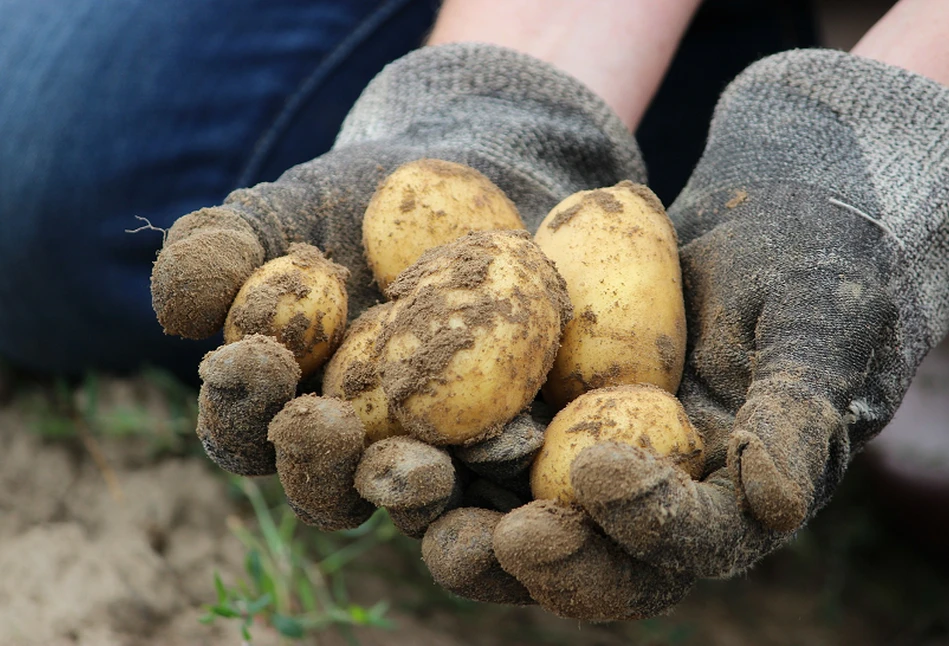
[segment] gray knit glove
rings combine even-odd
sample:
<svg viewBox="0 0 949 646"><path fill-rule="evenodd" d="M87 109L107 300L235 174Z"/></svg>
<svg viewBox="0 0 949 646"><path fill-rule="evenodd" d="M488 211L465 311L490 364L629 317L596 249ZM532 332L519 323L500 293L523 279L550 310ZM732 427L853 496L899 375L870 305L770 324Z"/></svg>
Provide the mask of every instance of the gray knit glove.
<svg viewBox="0 0 949 646"><path fill-rule="evenodd" d="M190 338L208 337L220 329L234 296L251 272L266 260L285 254L291 242L311 242L348 269L349 312L352 318L380 299L363 256L360 224L369 199L381 180L402 163L426 157L465 163L487 175L514 203L531 231L557 202L575 191L645 178L643 163L631 134L600 98L573 79L546 64L515 52L485 45L466 44L423 48L390 65L372 81L347 117L332 152L286 171L277 181L231 192L222 206L203 209L180 219L171 229L152 274L153 304L165 331ZM420 536L431 519L459 500L459 488L481 501L503 499L511 492L459 474L458 464L465 462L488 474L494 461L513 478L527 463L541 436L529 423L518 423L485 448L470 447L456 456L404 437L374 444L363 459L363 438L346 413L304 400L283 408L298 390L293 365L276 357L264 337L226 346L208 355L202 364L201 414L198 431L210 456L225 469L246 475L278 472L296 511L306 520L329 530L358 524L372 511L372 505L352 491L357 467L362 474L360 492L375 505L388 507L405 533ZM307 446L286 437L279 452L267 438L269 423L281 409L309 431Z"/></svg>
<svg viewBox="0 0 949 646"><path fill-rule="evenodd" d="M588 619L622 619L658 612L661 594L645 592L666 580L668 604L676 601L689 577L727 577L742 571L785 542L830 499L850 460L892 417L919 362L949 329L949 88L905 71L836 51L792 51L756 62L727 88L717 107L704 154L687 186L669 210L680 236L689 329L687 367L679 395L706 441L706 476L698 483L676 468L620 444L603 444L586 449L572 465L571 479L583 512L537 501L493 521L493 548L502 567L523 582L536 600L562 615ZM429 533L463 528L458 510L444 517ZM614 593L620 585L628 586L625 598Z"/></svg>

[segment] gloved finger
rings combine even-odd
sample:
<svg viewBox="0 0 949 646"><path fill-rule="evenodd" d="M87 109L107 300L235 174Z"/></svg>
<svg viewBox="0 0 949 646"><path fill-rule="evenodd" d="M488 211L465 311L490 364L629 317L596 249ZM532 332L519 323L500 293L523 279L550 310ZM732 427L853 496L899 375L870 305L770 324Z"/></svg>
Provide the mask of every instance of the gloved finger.
<svg viewBox="0 0 949 646"><path fill-rule="evenodd" d="M360 495L373 504L387 509L395 525L408 536L420 538L429 524L453 504L457 506L461 496L461 485L459 476L448 452L407 436L396 436L377 441L366 448L356 470L354 484Z"/></svg>
<svg viewBox="0 0 949 646"><path fill-rule="evenodd" d="M544 425L534 420L527 412L519 415L506 425L500 434L488 440L467 446L458 446L453 449L454 455L476 473L496 481L508 480L523 472L531 463L543 444L544 432Z"/></svg>
<svg viewBox="0 0 949 646"><path fill-rule="evenodd" d="M534 501L505 515L494 529L493 548L501 567L523 584L538 603L548 610L563 617L589 621L609 621L645 618L661 614L680 601L694 582L692 574L658 568L633 558L599 531L588 516L580 508L563 506L551 501Z"/></svg>
<svg viewBox="0 0 949 646"><path fill-rule="evenodd" d="M761 522L774 530L787 532L797 529L817 506L826 502L843 476L851 454L848 426L859 420L863 427L879 424L870 402L856 393L866 393L865 383L874 359L888 351L884 335L895 319L895 312L882 299L883 292L869 268L852 267L842 262L830 275L824 270L810 270L782 292L780 300L768 299L758 320L756 360L745 402L738 411L728 445L727 461L742 504Z"/></svg>
<svg viewBox="0 0 949 646"><path fill-rule="evenodd" d="M372 504L359 496L354 486L355 473L365 447L365 431L351 404L345 401L308 394L292 400L274 417L269 426L268 438L275 448L276 470L290 506L303 521L326 531L332 531L357 527L370 517L374 510Z"/></svg>
<svg viewBox="0 0 949 646"><path fill-rule="evenodd" d="M220 206L202 209L178 219L170 230L152 270L151 283L153 307L165 332L191 339L207 338L222 328L230 305L240 288L253 271L265 261L265 251L253 229L232 207Z"/></svg>
<svg viewBox="0 0 949 646"><path fill-rule="evenodd" d="M726 468L715 471L702 481L693 481L687 473L670 462L638 447L617 443L605 442L582 450L571 466L571 480L578 502L603 531L636 558L659 568L690 573L699 577L724 577L742 571L776 546L788 536L767 529L742 510L733 481Z"/></svg>
<svg viewBox="0 0 949 646"><path fill-rule="evenodd" d="M379 294L372 284L372 276L362 255L361 220L370 196L387 173L407 159L405 151L391 152L380 146L363 146L341 152L334 151L290 169L275 181L233 191L220 206L205 208L182 217L173 225L153 268L151 285L153 305L159 320L166 332L190 338L206 338L222 327L235 296L250 274L265 261L284 255L292 242L304 242L317 246L327 257L351 271L346 284L350 300L350 312L356 315L378 300Z"/></svg>
<svg viewBox="0 0 949 646"><path fill-rule="evenodd" d="M841 413L822 396L813 393L811 384L802 384L797 377L776 377L753 382L747 401L736 417L735 426L728 445L727 464L740 502L762 525L779 532L791 532L799 528L814 509L816 499L829 497L829 492L818 492L819 487L836 486L842 477L850 455L849 440Z"/></svg>
<svg viewBox="0 0 949 646"><path fill-rule="evenodd" d="M728 462L735 480L737 500L761 522L780 533L795 530L813 509L826 501L841 478L850 454L850 436L870 436L884 421L881 414L892 402L874 401L880 394L897 390L893 384L868 388L868 376L886 374L885 364L894 365L894 331L898 317L885 288L885 267L873 261L871 249L885 233L861 218L842 219L823 195L803 195L791 186L735 207L747 215L726 223L683 248L682 263L689 317L689 354L680 395L687 412L705 419L693 419L711 450L708 472ZM770 211L774 204L793 204L800 212L821 214L804 234L794 212L776 219ZM783 269L767 254L768 244L779 239L786 247ZM733 276L754 277L736 284ZM726 424L729 412L735 415L733 424Z"/></svg>
<svg viewBox="0 0 949 646"><path fill-rule="evenodd" d="M292 353L273 338L261 335L251 335L237 342L223 346L205 356L199 367L199 375L202 380L198 402L197 433L208 456L223 469L241 475L266 475L276 471L274 446L267 439L268 425L274 416L295 394L300 375L300 369Z"/></svg>
<svg viewBox="0 0 949 646"><path fill-rule="evenodd" d="M501 512L485 509L464 507L450 511L430 525L423 538L421 547L422 556L436 583L455 594L472 600L502 604L525 605L534 603L525 587L501 568L494 554L492 540L494 529L503 516Z"/></svg>

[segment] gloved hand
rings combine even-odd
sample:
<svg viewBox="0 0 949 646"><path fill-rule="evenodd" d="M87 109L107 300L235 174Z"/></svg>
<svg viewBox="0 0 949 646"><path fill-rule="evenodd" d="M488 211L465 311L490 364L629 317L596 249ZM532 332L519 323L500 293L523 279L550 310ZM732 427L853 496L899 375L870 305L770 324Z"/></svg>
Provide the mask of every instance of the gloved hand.
<svg viewBox="0 0 949 646"><path fill-rule="evenodd" d="M332 152L288 170L276 181L232 192L221 206L199 210L176 221L152 270L153 307L167 332L198 339L220 330L233 297L253 270L267 260L285 254L292 242L306 242L318 246L332 260L348 268L349 313L352 318L381 299L362 253L361 218L379 181L403 163L425 157L464 163L486 174L514 202L531 231L557 202L575 191L644 178L644 167L632 136L602 100L572 78L533 58L493 46L466 44L423 48L390 65L369 85L345 121ZM511 500L508 492L469 477L458 465L467 462L482 472L508 468L510 477L528 462L541 436L524 418L486 445L449 453L406 437L384 440L364 450L365 438L351 410L311 397L300 397L284 407L297 394L299 374L276 342L264 337L251 337L208 354L201 366L202 386L198 432L209 455L225 469L248 476L278 472L294 508L304 520L328 530L354 526L366 518L374 505L387 507L403 532L420 536L431 519L459 500L459 489L480 500ZM279 411L284 421L274 427L270 424ZM358 477L360 496L352 489Z"/></svg>
<svg viewBox="0 0 949 646"><path fill-rule="evenodd" d="M423 541L423 552L438 580L467 581L466 572L484 571L484 549L459 548L452 535L476 536L492 548L502 569L515 576L538 602L558 615L595 620L636 618L660 612L683 596L694 577L732 577L789 540L830 498L852 457L891 419L920 360L949 330L949 88L908 72L836 51L802 50L769 57L750 67L726 89L717 108L704 154L689 183L669 211L679 233L689 327L687 365L679 396L706 443L707 463L702 481L693 481L680 470L631 447L610 443L589 447L574 461L570 476L580 505L568 508L535 501L504 516L458 509L433 523ZM465 564L472 551L481 557Z"/></svg>

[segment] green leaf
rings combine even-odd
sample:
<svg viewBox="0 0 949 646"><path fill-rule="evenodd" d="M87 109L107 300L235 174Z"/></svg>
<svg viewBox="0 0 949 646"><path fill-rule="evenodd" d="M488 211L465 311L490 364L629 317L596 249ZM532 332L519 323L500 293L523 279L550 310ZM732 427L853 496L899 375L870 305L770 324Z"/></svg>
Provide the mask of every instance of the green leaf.
<svg viewBox="0 0 949 646"><path fill-rule="evenodd" d="M214 586L216 591L217 597L217 601L219 604L222 603L228 599L228 594L220 576L219 572L215 571L214 574Z"/></svg>
<svg viewBox="0 0 949 646"><path fill-rule="evenodd" d="M234 618L244 616L241 612L231 606L222 604L216 604L209 607L208 611L218 616L226 618Z"/></svg>
<svg viewBox="0 0 949 646"><path fill-rule="evenodd" d="M390 607L390 603L386 600L381 600L368 609L369 618L374 621L383 620Z"/></svg>
<svg viewBox="0 0 949 646"><path fill-rule="evenodd" d="M280 519L280 524L278 529L278 533L284 543L291 543L298 524L297 517L287 505L282 510L282 515Z"/></svg>
<svg viewBox="0 0 949 646"><path fill-rule="evenodd" d="M270 593L266 593L259 598L247 604L246 611L249 616L252 616L257 614L272 603L273 599L272 595Z"/></svg>
<svg viewBox="0 0 949 646"><path fill-rule="evenodd" d="M297 582L297 594L301 606L305 611L312 612L318 610L318 603L314 595L312 583L304 574Z"/></svg>
<svg viewBox="0 0 949 646"><path fill-rule="evenodd" d="M274 613L271 618L271 623L276 630L282 635L286 637L299 639L305 636L305 630L303 624L295 618L289 617L278 613Z"/></svg>
<svg viewBox="0 0 949 646"><path fill-rule="evenodd" d="M259 550L252 548L248 550L245 561L245 569L258 589L260 589L262 580L264 573Z"/></svg>

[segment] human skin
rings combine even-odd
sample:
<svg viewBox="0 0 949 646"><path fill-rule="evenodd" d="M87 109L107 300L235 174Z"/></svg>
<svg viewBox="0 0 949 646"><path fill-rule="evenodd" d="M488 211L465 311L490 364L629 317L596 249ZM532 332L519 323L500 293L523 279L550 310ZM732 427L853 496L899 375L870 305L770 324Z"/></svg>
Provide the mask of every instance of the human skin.
<svg viewBox="0 0 949 646"><path fill-rule="evenodd" d="M601 97L619 116L631 131L635 130L661 82L683 35L701 0L598 0L580 3L573 0L445 0L428 41L429 45L470 41L484 42L515 49L545 61L580 80Z"/></svg>
<svg viewBox="0 0 949 646"><path fill-rule="evenodd" d="M949 4L943 0L901 0L870 29L852 49L852 53L903 68L930 78L944 85L949 85Z"/></svg>

